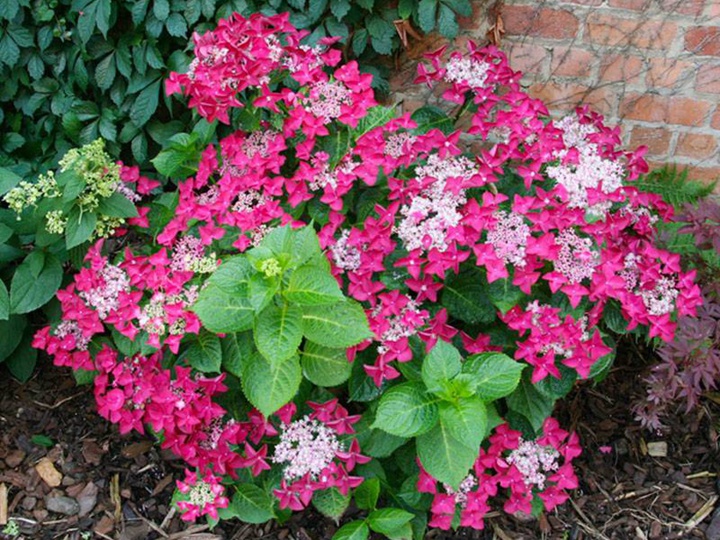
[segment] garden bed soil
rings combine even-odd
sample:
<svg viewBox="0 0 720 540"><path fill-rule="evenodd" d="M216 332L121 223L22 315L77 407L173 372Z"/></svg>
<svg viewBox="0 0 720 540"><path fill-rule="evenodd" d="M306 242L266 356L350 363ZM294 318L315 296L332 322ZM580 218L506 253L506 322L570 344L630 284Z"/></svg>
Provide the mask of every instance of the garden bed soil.
<svg viewBox="0 0 720 540"><path fill-rule="evenodd" d="M0 371L0 521L10 518L20 527L21 538L70 540L96 538L128 540L174 539L209 540L330 540L338 525L310 510L294 516L284 524L249 525L237 522L224 523L212 530L203 525L190 525L181 521L169 505L176 479L182 478L183 463L138 433L124 436L96 414L91 387L77 387L69 371L44 364L24 386ZM583 383L555 411L562 424L579 432L585 451L575 462L581 486L563 507L536 520L494 512L486 521L486 530L431 531L426 538L437 540L633 539L648 540L694 538L720 540L720 521L718 433L720 426L720 408L711 395L703 399L699 408L688 413L681 409L667 419L667 430L653 435L641 429L632 417L628 404L643 393L641 379L649 353L628 345L607 380L598 386ZM358 517L351 506L345 517ZM0 534L2 540L11 536Z"/></svg>

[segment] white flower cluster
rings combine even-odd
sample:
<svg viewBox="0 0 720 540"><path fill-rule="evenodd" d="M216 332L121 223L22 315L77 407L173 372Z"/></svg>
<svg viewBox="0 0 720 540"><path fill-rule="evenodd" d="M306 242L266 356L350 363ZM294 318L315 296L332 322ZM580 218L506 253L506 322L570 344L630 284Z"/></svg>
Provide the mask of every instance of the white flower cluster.
<svg viewBox="0 0 720 540"><path fill-rule="evenodd" d="M286 480L291 481L309 474L315 478L330 464L337 453L342 449L335 432L320 422L306 416L284 426L280 435L280 441L276 447L272 462L277 463L287 463L283 473Z"/></svg>
<svg viewBox="0 0 720 540"><path fill-rule="evenodd" d="M482 88L486 82L489 66L486 62L475 60L471 58L458 56L453 56L447 63L444 79L448 82L453 83L463 83L472 88Z"/></svg>
<svg viewBox="0 0 720 540"><path fill-rule="evenodd" d="M534 441L526 441L520 438L520 443L517 449L513 450L506 459L507 462L514 465L522 475L526 485L536 485L541 491L544 487L547 473L557 470L559 453L557 450L549 446L543 446Z"/></svg>

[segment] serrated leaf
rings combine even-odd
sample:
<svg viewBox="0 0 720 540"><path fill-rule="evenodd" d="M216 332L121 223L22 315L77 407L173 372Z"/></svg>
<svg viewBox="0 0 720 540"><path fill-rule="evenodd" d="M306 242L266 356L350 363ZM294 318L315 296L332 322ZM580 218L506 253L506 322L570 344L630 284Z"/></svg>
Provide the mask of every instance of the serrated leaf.
<svg viewBox="0 0 720 540"><path fill-rule="evenodd" d="M254 349L251 332L244 332L240 333L231 333L226 335L221 339L222 359L222 365L224 370L239 378L241 377L243 362L254 354L258 354Z"/></svg>
<svg viewBox="0 0 720 540"><path fill-rule="evenodd" d="M38 350L32 347L32 334L30 333L25 335L15 350L5 361L5 365L13 376L21 382L27 382L32 375L35 368L38 354Z"/></svg>
<svg viewBox="0 0 720 540"><path fill-rule="evenodd" d="M142 90L131 107L129 116L135 125L139 127L145 125L155 112L157 108L162 81L158 80Z"/></svg>
<svg viewBox="0 0 720 540"><path fill-rule="evenodd" d="M107 90L111 87L116 75L115 53L110 53L97 64L95 72L95 78L99 88L102 90Z"/></svg>
<svg viewBox="0 0 720 540"><path fill-rule="evenodd" d="M460 372L462 365L462 358L460 354L453 345L442 340L438 340L436 344L424 360L422 366L422 378L429 392L435 392L440 390L444 387L443 383L447 383Z"/></svg>
<svg viewBox="0 0 720 540"><path fill-rule="evenodd" d="M142 23L146 16L149 4L149 0L135 0L131 10L131 14L133 22L136 26Z"/></svg>
<svg viewBox="0 0 720 540"><path fill-rule="evenodd" d="M441 4L439 7L437 26L441 35L449 39L453 39L458 35L459 27L455 14L448 6Z"/></svg>
<svg viewBox="0 0 720 540"><path fill-rule="evenodd" d="M278 306L271 303L256 318L254 329L254 339L259 352L273 365L280 363L292 356L297 354L297 350L302 340L302 313L299 307L287 304Z"/></svg>
<svg viewBox="0 0 720 540"><path fill-rule="evenodd" d="M558 399L568 394L572 389L577 378L577 372L573 369L567 367L561 364L558 368L560 372L561 378L557 378L549 374L543 379L534 384L536 388L543 395L552 399Z"/></svg>
<svg viewBox="0 0 720 540"><path fill-rule="evenodd" d="M542 395L526 377L524 377L514 392L508 396L506 400L509 409L518 413L525 417L530 423L536 432L540 430L544 421L550 416L554 407L555 400Z"/></svg>
<svg viewBox="0 0 720 540"><path fill-rule="evenodd" d="M382 508L371 512L368 516L367 521L370 529L380 534L389 535L406 525L414 518L414 514L398 508Z"/></svg>
<svg viewBox="0 0 720 540"><path fill-rule="evenodd" d="M9 319L10 307L10 303L9 294L6 286L4 282L0 279L0 321L3 321Z"/></svg>
<svg viewBox="0 0 720 540"><path fill-rule="evenodd" d="M484 275L478 270L473 268L462 272L458 275L449 276L446 280L442 291L441 300L442 305L447 308L448 313L454 317L470 324L485 323L491 323L496 317L495 306L489 301L484 282Z"/></svg>
<svg viewBox="0 0 720 540"><path fill-rule="evenodd" d="M352 45L353 53L357 56L361 55L366 49L369 37L369 33L364 28L360 28L354 33L352 41Z"/></svg>
<svg viewBox="0 0 720 540"><path fill-rule="evenodd" d="M222 362L222 349L220 339L215 335L208 332L201 332L184 353L183 358L196 370L205 373L219 373Z"/></svg>
<svg viewBox="0 0 720 540"><path fill-rule="evenodd" d="M367 540L370 532L367 524L363 521L352 521L344 525L333 535L332 540Z"/></svg>
<svg viewBox="0 0 720 540"><path fill-rule="evenodd" d="M252 327L254 319L254 310L246 296L242 296L242 288L234 293L225 291L216 285L209 284L200 292L199 297L191 309L197 314L205 328L216 333L224 333L244 331Z"/></svg>
<svg viewBox="0 0 720 540"><path fill-rule="evenodd" d="M304 377L317 386L326 387L332 387L343 383L348 380L352 371L352 363L348 361L345 349L333 348L324 347L309 341L305 343L301 359Z"/></svg>
<svg viewBox="0 0 720 540"><path fill-rule="evenodd" d="M22 181L22 177L21 177L9 169L0 167L0 196L4 195Z"/></svg>
<svg viewBox="0 0 720 540"><path fill-rule="evenodd" d="M350 11L351 7L350 0L331 0L330 8L332 13L338 20L342 20L345 16Z"/></svg>
<svg viewBox="0 0 720 540"><path fill-rule="evenodd" d="M343 294L335 278L328 272L318 267L306 265L296 269L292 274L287 287L283 292L286 299L293 303L310 306L326 305L336 303L344 299Z"/></svg>
<svg viewBox="0 0 720 540"><path fill-rule="evenodd" d="M170 5L168 0L153 0L152 11L154 16L160 21L164 21L168 18L170 11Z"/></svg>
<svg viewBox="0 0 720 540"><path fill-rule="evenodd" d="M89 240L95 231L97 223L97 214L94 212L83 212L77 207L73 207L68 215L65 233L66 249L71 249Z"/></svg>
<svg viewBox="0 0 720 540"><path fill-rule="evenodd" d="M187 33L187 25L185 20L180 13L172 13L168 18L165 24L169 34L176 37L185 37Z"/></svg>
<svg viewBox="0 0 720 540"><path fill-rule="evenodd" d="M259 524L267 522L275 517L273 509L273 500L267 492L254 484L244 483L235 486L236 491L232 498L228 507L224 509L219 509L218 512L221 519L230 519L234 517L246 523Z"/></svg>
<svg viewBox="0 0 720 540"><path fill-rule="evenodd" d="M448 135L454 131L454 122L439 108L432 106L425 106L415 111L410 118L418 125L414 130L417 133L426 133L432 129L440 129L444 134Z"/></svg>
<svg viewBox="0 0 720 540"><path fill-rule="evenodd" d="M19 47L33 47L33 35L28 29L15 24L11 24L6 27L6 31Z"/></svg>
<svg viewBox="0 0 720 540"><path fill-rule="evenodd" d="M295 395L300 385L302 378L300 363L297 356L290 357L284 361L272 364L258 354L251 362L246 362L243 366L241 383L243 391L246 397L263 415L268 416L290 401Z"/></svg>
<svg viewBox="0 0 720 540"><path fill-rule="evenodd" d="M28 62L28 72L31 77L36 80L42 78L44 74L45 65L41 58L37 54L33 54L30 58Z"/></svg>
<svg viewBox="0 0 720 540"><path fill-rule="evenodd" d="M351 498L349 494L344 495L335 487L318 491L313 494L312 501L313 506L322 514L327 517L336 521L342 516L349 505Z"/></svg>
<svg viewBox="0 0 720 540"><path fill-rule="evenodd" d="M436 20L436 16L438 5L438 0L420 0L418 7L418 23L422 31L426 33L430 32L435 28Z"/></svg>
<svg viewBox="0 0 720 540"><path fill-rule="evenodd" d="M439 422L432 430L417 437L416 442L418 456L422 465L427 472L441 482L449 484L455 490L468 474L478 456L477 451L463 444L451 435L448 427Z"/></svg>
<svg viewBox="0 0 720 540"><path fill-rule="evenodd" d="M476 394L486 401L492 401L511 394L519 384L521 374L526 365L516 361L504 354L490 352L471 356L466 359L462 371L473 376L476 387Z"/></svg>
<svg viewBox="0 0 720 540"><path fill-rule="evenodd" d="M376 506L380 492L380 480L377 478L366 478L354 491L354 499L357 507L364 510L373 510Z"/></svg>
<svg viewBox="0 0 720 540"><path fill-rule="evenodd" d="M346 301L326 306L316 306L305 308L303 315L303 334L309 340L328 347L343 348L354 346L368 338L372 337L364 310L360 304L354 301L346 300Z"/></svg>
<svg viewBox="0 0 720 540"><path fill-rule="evenodd" d="M0 320L0 333L3 337L0 341L0 362L4 362L17 348L23 336L23 332L27 323L27 317L19 315L12 315L6 320Z"/></svg>
<svg viewBox="0 0 720 540"><path fill-rule="evenodd" d="M97 211L99 214L110 217L123 218L127 218L136 217L138 214L135 204L126 197L120 193L114 192L110 197L102 198L98 206Z"/></svg>
<svg viewBox="0 0 720 540"><path fill-rule="evenodd" d="M95 14L97 27L105 38L106 37L110 26L110 20L112 12L112 5L111 0L98 0Z"/></svg>
<svg viewBox="0 0 720 540"><path fill-rule="evenodd" d="M40 251L34 251L29 254L20 266L16 269L11 282L10 293L10 313L19 314L28 313L40 307L46 303L53 297L60 286L62 279L62 266L59 260L52 254L46 254Z"/></svg>
<svg viewBox="0 0 720 540"><path fill-rule="evenodd" d="M15 42L11 39L9 35L5 33L5 37L0 38L0 63L3 63L11 68L17 63L20 55L20 50Z"/></svg>
<svg viewBox="0 0 720 540"><path fill-rule="evenodd" d="M414 382L407 382L391 388L381 396L375 419L372 427L400 437L412 437L424 433L433 428L438 419L438 407L436 398L426 392L421 384Z"/></svg>
<svg viewBox="0 0 720 540"><path fill-rule="evenodd" d="M469 448L479 451L480 445L487 433L488 416L484 402L478 396L468 398L459 398L456 403L442 402L439 407L440 422L446 426L452 436Z"/></svg>

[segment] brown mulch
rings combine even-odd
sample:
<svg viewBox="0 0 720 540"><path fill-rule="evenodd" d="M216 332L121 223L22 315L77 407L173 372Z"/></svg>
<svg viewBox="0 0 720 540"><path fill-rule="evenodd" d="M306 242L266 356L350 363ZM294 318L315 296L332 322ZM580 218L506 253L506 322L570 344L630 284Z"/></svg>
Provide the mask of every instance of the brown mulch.
<svg viewBox="0 0 720 540"><path fill-rule="evenodd" d="M338 525L310 511L294 516L284 524L249 525L237 522L225 523L211 531L204 525L188 525L180 520L170 505L175 480L182 476L183 464L139 434L123 436L96 414L90 387L77 387L68 371L44 364L31 381L22 386L0 370L0 532L8 518L20 526L21 538L73 540L96 538L124 540L157 539L228 540L330 540ZM718 432L720 425L720 407L711 400L703 400L700 408L686 414L682 409L667 419L667 430L655 435L642 430L632 417L628 404L642 393L643 353L629 346L608 379L598 386L580 385L558 408L557 417L580 434L586 452L576 461L580 487L563 507L537 520L492 514L485 531L430 532L426 538L436 540L635 539L639 540L694 539L720 540L720 512ZM610 453L600 452L600 447L611 447ZM0 540L12 538L0 533Z"/></svg>

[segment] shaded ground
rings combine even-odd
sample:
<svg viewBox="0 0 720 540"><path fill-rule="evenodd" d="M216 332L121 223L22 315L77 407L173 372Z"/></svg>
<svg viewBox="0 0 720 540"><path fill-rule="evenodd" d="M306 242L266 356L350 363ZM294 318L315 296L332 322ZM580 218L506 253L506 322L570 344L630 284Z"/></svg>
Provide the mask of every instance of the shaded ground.
<svg viewBox="0 0 720 540"><path fill-rule="evenodd" d="M68 371L45 365L28 384L22 386L0 371L0 524L5 514L19 526L22 538L71 540L88 538L122 539L187 538L197 540L227 539L328 540L336 529L335 524L311 512L295 516L285 525L267 524L263 526L230 523L209 532L206 527L185 525L169 507L175 479L181 476L182 464L138 435L122 436L96 414L89 387L76 387ZM718 436L720 408L710 400L704 400L701 408L684 415L682 411L668 420L668 432L651 436L632 421L628 403L643 391L639 381L643 369L638 350L630 348L608 379L598 388L587 385L575 390L557 413L564 425L579 431L586 452L576 462L581 485L568 504L540 520L524 521L505 515L490 518L486 531L432 532L427 538L437 540L632 539L646 540L692 538L720 539L719 481ZM612 451L604 454L598 448L610 446ZM0 539L11 538L0 533Z"/></svg>

